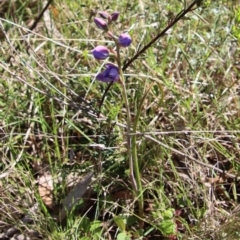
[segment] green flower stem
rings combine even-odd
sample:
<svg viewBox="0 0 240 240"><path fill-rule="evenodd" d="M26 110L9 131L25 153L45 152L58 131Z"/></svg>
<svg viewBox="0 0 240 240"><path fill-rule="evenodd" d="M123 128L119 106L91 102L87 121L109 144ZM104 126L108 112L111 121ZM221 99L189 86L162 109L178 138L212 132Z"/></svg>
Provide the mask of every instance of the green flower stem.
<svg viewBox="0 0 240 240"><path fill-rule="evenodd" d="M137 153L137 128L140 116L143 103L153 85L152 83L149 88L146 92L142 98L140 103L137 107L137 111L135 119L133 126L132 146L133 157L134 171L136 177L136 181L138 190L138 194L139 200L138 199L139 207L139 217L143 219L144 203L143 190L141 180L141 175L139 167L139 163Z"/></svg>
<svg viewBox="0 0 240 240"><path fill-rule="evenodd" d="M127 94L126 85L125 85L123 73L121 65L120 52L120 48L118 44L116 42L117 50L117 62L119 70L120 78L120 82L122 86L122 96L126 106L127 116L127 141L128 147L127 145L129 159L130 179L131 179L132 187L134 192L134 196L138 199L139 217L141 219L143 219L144 203L143 190L141 181L141 177L138 160L137 149L137 141L136 134L130 135L131 133L131 116L128 99ZM152 86L151 85L149 89L142 98L140 104L137 108L138 109L136 115L133 126L133 133L137 133L137 128L141 112L142 105Z"/></svg>
<svg viewBox="0 0 240 240"><path fill-rule="evenodd" d="M134 134L137 130L138 121L140 116L141 108L138 108L136 117L134 123L133 127L132 144L132 154L133 162L134 174L136 178L137 188L137 193L139 209L139 216L142 220L143 219L143 215L144 203L143 193L141 181L141 176L138 162L137 149L137 137L136 139L137 134Z"/></svg>
<svg viewBox="0 0 240 240"><path fill-rule="evenodd" d="M134 196L137 197L138 195L138 184L136 183L134 171L134 167L132 151L132 147L131 130L131 116L128 99L127 94L126 85L125 85L123 73L121 64L120 53L120 47L118 43L116 41L117 55L117 62L119 70L120 79L120 83L122 86L122 91L121 91L123 99L125 104L127 116L127 148L129 160L130 178L132 187L134 192Z"/></svg>

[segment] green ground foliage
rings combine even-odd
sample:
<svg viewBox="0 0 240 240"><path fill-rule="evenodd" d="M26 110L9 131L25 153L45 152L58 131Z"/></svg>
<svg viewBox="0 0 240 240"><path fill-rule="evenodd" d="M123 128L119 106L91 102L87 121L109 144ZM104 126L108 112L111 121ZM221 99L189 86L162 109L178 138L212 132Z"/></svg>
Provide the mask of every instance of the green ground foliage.
<svg viewBox="0 0 240 240"><path fill-rule="evenodd" d="M79 0L53 1L34 29L29 31L42 10L46 1L24 0L0 1L1 29L0 86L0 239L24 236L33 239L173 239L240 239L239 207L240 181L240 87L240 6L237 0L199 1L198 5L128 67L124 74L132 123L140 113L135 136L136 144L135 148L138 161L142 189L136 196L130 180L129 155L126 134L126 105L122 97L120 84L115 82L109 90L99 112L100 102L108 84L94 80L104 63L96 61L89 53L98 44L114 48L114 44L95 26L93 19L100 10L119 11L120 15L115 27L121 31L128 31L133 41L129 48L121 50L123 62L128 60L168 25L191 1L162 0L103 1ZM89 172L93 172L92 180L85 193L60 221L59 214L63 209L63 200L80 180ZM143 201L143 214L139 214L139 204Z"/></svg>

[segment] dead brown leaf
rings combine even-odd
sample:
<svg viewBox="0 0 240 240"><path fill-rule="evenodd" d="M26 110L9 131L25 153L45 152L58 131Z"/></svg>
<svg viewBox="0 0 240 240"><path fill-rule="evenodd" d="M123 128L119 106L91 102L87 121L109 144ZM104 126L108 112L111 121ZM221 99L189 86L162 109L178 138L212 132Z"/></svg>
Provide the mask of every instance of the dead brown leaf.
<svg viewBox="0 0 240 240"><path fill-rule="evenodd" d="M45 173L39 178L38 183L38 188L39 194L42 200L47 207L52 208L53 208L53 180L52 175L48 173Z"/></svg>
<svg viewBox="0 0 240 240"><path fill-rule="evenodd" d="M132 199L133 198L132 193L126 190L122 190L124 191L119 191L114 194L114 197L116 200L121 199L127 200L128 199Z"/></svg>

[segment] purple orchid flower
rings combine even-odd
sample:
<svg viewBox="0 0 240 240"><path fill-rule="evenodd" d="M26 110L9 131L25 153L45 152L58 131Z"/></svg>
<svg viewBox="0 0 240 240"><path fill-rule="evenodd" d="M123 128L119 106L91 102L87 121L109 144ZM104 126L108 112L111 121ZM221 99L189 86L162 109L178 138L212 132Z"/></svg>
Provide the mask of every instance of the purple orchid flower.
<svg viewBox="0 0 240 240"><path fill-rule="evenodd" d="M111 21L117 21L118 18L120 13L116 11L115 13L114 11L111 15Z"/></svg>
<svg viewBox="0 0 240 240"><path fill-rule="evenodd" d="M100 17L102 17L104 19L111 19L111 17L107 12L103 11L99 11L98 13Z"/></svg>
<svg viewBox="0 0 240 240"><path fill-rule="evenodd" d="M102 30L107 31L108 30L108 26L106 22L100 18L96 17L95 19L94 17L94 21L97 27Z"/></svg>
<svg viewBox="0 0 240 240"><path fill-rule="evenodd" d="M103 72L99 73L96 77L97 80L108 83L109 82L114 82L118 81L120 77L119 76L119 70L117 66L111 63L107 63L105 66L106 68Z"/></svg>
<svg viewBox="0 0 240 240"><path fill-rule="evenodd" d="M93 55L95 59L99 60L103 60L107 58L108 58L109 54L109 51L107 47L103 46L98 46L94 48L91 52Z"/></svg>
<svg viewBox="0 0 240 240"><path fill-rule="evenodd" d="M131 46L130 45L132 41L132 40L129 34L125 33L122 33L119 37L118 41L120 46L125 47Z"/></svg>

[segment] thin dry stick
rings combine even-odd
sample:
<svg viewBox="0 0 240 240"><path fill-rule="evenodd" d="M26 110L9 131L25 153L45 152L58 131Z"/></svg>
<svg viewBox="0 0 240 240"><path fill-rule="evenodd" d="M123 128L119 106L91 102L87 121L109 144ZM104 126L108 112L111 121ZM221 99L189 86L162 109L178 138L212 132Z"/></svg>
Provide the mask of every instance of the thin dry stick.
<svg viewBox="0 0 240 240"><path fill-rule="evenodd" d="M195 0L197 1L192 2L186 9L182 10L170 24L161 32L146 45L138 52L123 66L122 70L125 71L132 63L133 62L142 54L149 48L160 38L164 36L169 29L170 29L180 20L189 12L193 10L191 9L195 6L194 5L198 4L199 0Z"/></svg>
<svg viewBox="0 0 240 240"><path fill-rule="evenodd" d="M212 165L205 163L194 158L185 154L180 151L173 148L161 142L149 135L143 135L144 138L151 140L156 143L165 148L170 150L175 153L187 158L203 166L216 171L220 173L224 173L227 176L233 178L237 180L240 180L240 177L235 176L237 175L231 174L229 173ZM123 124L119 123L116 123L117 126L127 128L127 126ZM137 134L141 134L138 130Z"/></svg>
<svg viewBox="0 0 240 240"><path fill-rule="evenodd" d="M48 0L47 4L45 6L42 10L41 12L32 25L28 30L33 31L36 27L39 22L43 16L44 13L48 8L53 1L54 0ZM12 57L11 53L8 58L6 60L7 63L9 63ZM15 51L19 50L20 48L20 44L19 44L15 47ZM4 68L1 72L3 73L4 72Z"/></svg>

